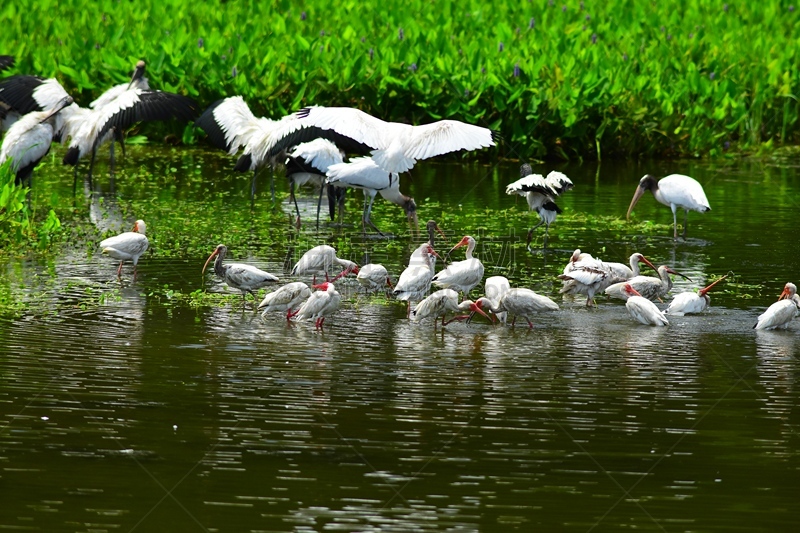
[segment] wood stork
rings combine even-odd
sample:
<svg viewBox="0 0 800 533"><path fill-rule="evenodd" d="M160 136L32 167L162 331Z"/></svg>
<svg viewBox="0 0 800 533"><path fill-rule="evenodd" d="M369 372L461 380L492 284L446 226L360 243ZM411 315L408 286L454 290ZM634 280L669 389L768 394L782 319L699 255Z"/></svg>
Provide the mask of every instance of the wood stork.
<svg viewBox="0 0 800 533"><path fill-rule="evenodd" d="M312 294L298 310L294 316L295 320L315 319L315 329L322 329L325 318L335 313L340 308L341 300L341 296L330 281L317 285L312 286L318 290Z"/></svg>
<svg viewBox="0 0 800 533"><path fill-rule="evenodd" d="M0 55L0 71L2 71L12 67L15 62L15 57L8 55Z"/></svg>
<svg viewBox="0 0 800 533"><path fill-rule="evenodd" d="M647 276L636 276L631 278L625 282L616 283L609 286L604 290L605 294L611 297L625 300L631 294L625 290L625 283L629 284L641 296L650 300L659 300L667 294L672 288L673 284L670 274L678 275L691 282L690 278L665 265L661 265L657 270L659 278Z"/></svg>
<svg viewBox="0 0 800 533"><path fill-rule="evenodd" d="M726 274L712 283L696 292L689 291L677 294L670 303L666 311L666 315L683 316L686 314L693 314L700 313L709 307L710 303L710 298L707 293L716 285L728 277Z"/></svg>
<svg viewBox="0 0 800 533"><path fill-rule="evenodd" d="M563 281L563 285L559 292L563 294L578 295L587 295L586 306L594 305L594 295L604 291L613 284L627 280L640 275L640 263L646 264L655 270L657 269L647 258L640 253L635 253L630 256L630 267L621 263L613 262L605 262L591 257L568 265L569 270L565 269L565 273L557 277Z"/></svg>
<svg viewBox="0 0 800 533"><path fill-rule="evenodd" d="M387 286L393 290L393 286L387 270L383 265L371 263L360 268L356 279L360 285L364 287L369 292L379 290Z"/></svg>
<svg viewBox="0 0 800 533"><path fill-rule="evenodd" d="M16 176L15 181L18 185L25 180L29 181L34 169L49 151L53 140L57 132L56 117L63 109L73 103L72 97L66 95L50 109L45 111L33 111L25 115L12 125L4 137L0 150L0 165L11 159L11 167Z"/></svg>
<svg viewBox="0 0 800 533"><path fill-rule="evenodd" d="M573 188L573 183L567 176L562 173L555 171L550 172L546 178L538 174L533 174L531 166L525 162L520 169L520 179L506 186L506 194L516 194L526 197L530 210L536 211L540 219L538 224L530 228L527 234L526 246L529 251L534 230L543 224L547 225L543 242L543 247L546 249L549 227L562 211L555 203L554 199L563 193Z"/></svg>
<svg viewBox="0 0 800 533"><path fill-rule="evenodd" d="M295 188L308 183L313 183L319 187L319 196L317 206L317 229L319 225L319 219L322 195L326 188L329 196L329 202L331 221L335 217L336 204L343 203L344 195L335 195L335 198L330 198L331 194L341 190L334 187L327 187L326 174L330 166L344 162L344 154L335 144L326 139L319 138L309 142L298 145L287 155L286 163L286 172L290 187L290 197L295 207L297 215L297 225L300 226L300 213L295 194Z"/></svg>
<svg viewBox="0 0 800 533"><path fill-rule="evenodd" d="M246 293L250 293L257 302L257 295L253 292L271 283L279 281L278 277L250 265L238 263L233 263L223 264L226 255L228 250L225 245L219 244L205 262L202 272L204 274L209 262L216 257L214 264L214 272L220 278L229 286L242 292L243 304L246 304Z"/></svg>
<svg viewBox="0 0 800 533"><path fill-rule="evenodd" d="M343 271L335 277L332 281L336 280L351 273L359 274L359 266L355 263L351 261L337 257L335 249L327 245L319 245L307 251L294 266L290 274L296 276L312 274L315 277L313 283L316 283L316 273L324 273L327 281L331 281L329 278L329 273L334 264L339 265L343 267Z"/></svg>
<svg viewBox="0 0 800 533"><path fill-rule="evenodd" d="M646 191L650 190L657 201L667 206L672 210L674 226L674 238L677 239L677 208L683 208L685 212L684 226L682 237L686 238L689 211L706 212L711 210L702 185L694 179L688 176L677 174L669 175L659 180L652 175L648 174L641 178L626 214L628 221L635 205Z"/></svg>
<svg viewBox="0 0 800 533"><path fill-rule="evenodd" d="M334 164L328 167L327 177L328 183L338 187L349 187L363 190L365 198L364 210L362 217L362 226L364 233L368 224L381 235L384 235L371 220L371 207L378 192L385 199L402 207L412 230L415 231L417 227L417 207L414 199L401 193L399 189L399 180L396 175L392 179L392 173L386 171L380 167L372 157L358 157L347 163Z"/></svg>
<svg viewBox="0 0 800 533"><path fill-rule="evenodd" d="M143 77L145 69L145 61L139 61L129 83L117 85L108 90L88 106L93 110L82 118L80 127L73 133L71 142L63 160L64 164L75 166L82 157L91 153L89 175L91 176L98 147L112 139L119 142L124 154L124 130L138 122L159 121L173 119L190 122L195 120L199 112L198 104L189 97L162 91L149 89L147 79ZM113 173L114 162L113 142L111 142L111 169Z"/></svg>
<svg viewBox="0 0 800 533"><path fill-rule="evenodd" d="M116 236L101 241L99 246L102 250L102 253L120 261L117 273L118 278L121 278L121 272L124 261L132 261L134 268L134 279L136 275L138 261L140 257L149 247L149 242L146 236L146 226L143 220L137 220L135 223L131 232L126 232Z"/></svg>
<svg viewBox="0 0 800 533"><path fill-rule="evenodd" d="M630 283L624 283L623 290L627 296L626 307L630 315L639 322L646 325L659 326L668 326L669 322L664 313L650 300L642 296L632 287Z"/></svg>
<svg viewBox="0 0 800 533"><path fill-rule="evenodd" d="M430 288L431 281L435 273L432 260L435 257L440 257L430 244L424 242L415 253L417 258L414 262L410 262L408 267L402 272L395 286L393 293L398 300L407 301L407 315L410 315L410 304L411 300L418 301L425 297Z"/></svg>
<svg viewBox="0 0 800 533"><path fill-rule="evenodd" d="M757 322L752 329L785 329L796 316L800 307L800 296L797 295L797 289L795 284L791 283L787 283L779 297L779 301L773 304L762 314L758 318Z"/></svg>
<svg viewBox="0 0 800 533"><path fill-rule="evenodd" d="M287 321L296 314L301 304L309 298L312 292L308 285L302 282L292 282L286 284L272 292L267 294L258 306L258 310L262 312L262 316L266 316L268 312L281 312L286 311L286 315Z"/></svg>
<svg viewBox="0 0 800 533"><path fill-rule="evenodd" d="M462 150L473 150L495 146L494 133L489 129L454 120L443 120L420 126L384 121L355 108L313 106L305 108L289 116L290 120L285 122L269 147L267 154L271 156L288 147L319 137L328 138L340 146L347 140L365 154L369 149L377 165L389 174L399 174L410 170L418 160ZM343 147L348 153L353 150Z"/></svg>
<svg viewBox="0 0 800 533"><path fill-rule="evenodd" d="M443 288L452 288L467 295L471 289L477 285L482 280L484 272L484 267L482 263L479 259L473 257L473 252L477 243L474 238L470 236L464 236L461 241L454 246L447 254L462 246L467 246L466 256L465 260L452 263L433 277L432 282L436 285Z"/></svg>
<svg viewBox="0 0 800 533"><path fill-rule="evenodd" d="M512 288L505 293L499 300L492 300L486 297L479 298L477 303L488 308L496 315L503 313L507 313L513 316L511 327L514 327L517 317L525 318L529 325L529 329L534 327L530 317L537 313L552 311L556 311L560 308L554 301L547 297L540 295L529 289L525 288Z"/></svg>
<svg viewBox="0 0 800 533"><path fill-rule="evenodd" d="M411 314L410 319L414 322L418 322L427 318L432 318L434 323L434 327L436 327L438 318L441 317L443 326L455 320L459 320L470 317L469 315L457 316L445 322L445 317L448 312L456 313L465 312L479 313L491 321L489 316L481 309L480 305L470 300L465 300L459 304L458 299L458 293L451 289L442 289L432 293L419 303L415 307Z"/></svg>

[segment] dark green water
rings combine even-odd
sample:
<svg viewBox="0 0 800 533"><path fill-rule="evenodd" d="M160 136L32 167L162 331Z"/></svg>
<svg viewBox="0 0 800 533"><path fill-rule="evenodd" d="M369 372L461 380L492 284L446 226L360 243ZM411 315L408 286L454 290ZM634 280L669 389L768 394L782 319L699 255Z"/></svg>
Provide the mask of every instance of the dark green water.
<svg viewBox="0 0 800 533"><path fill-rule="evenodd" d="M229 300L220 305L193 305L168 298L169 290L185 295L202 288L200 267L218 241L232 242L233 260L250 262L290 280L283 269L313 244L332 241L361 263L366 252L397 276L416 241L405 234L390 241L362 238L357 230L325 227L318 236L307 223L299 235L291 229L288 203L270 215L269 193L260 192L251 210L246 179L223 170L230 162L212 153L164 151L146 147L134 150L111 195L106 176L94 183L106 196L95 203L79 192L75 208L64 208L62 220L82 229L74 244L53 257L7 262L0 271L0 285L25 308L0 320L0 529L44 531L741 531L793 531L799 520L800 475L798 323L781 332L753 332L756 317L776 299L786 281L796 281L798 171L794 166L750 163L613 163L560 167L577 185L559 201L567 216L553 225L549 254L525 252L526 202L504 195L504 185L517 177L517 165L420 164L403 187L418 200L421 221L434 216L449 234L446 250L465 233L476 235L488 275L500 274L557 300L562 310L539 318L534 329L455 323L434 332L431 324L410 325L402 305L360 295L352 278L337 285L347 300L322 333L306 323L288 325L279 315L263 318ZM635 324L620 303L599 299L597 310L558 297L556 276L575 247L623 263L634 250L688 274L695 282L676 281L676 291L688 290L732 270L736 281L712 295L712 308L701 316L673 317L667 329ZM646 195L633 218L664 224L642 234L635 225L608 226L606 217L623 217L639 178L645 173L688 173L704 184L713 212L689 215L689 240L672 242L670 211ZM122 284L115 279L116 263L97 254L95 227L128 226L136 218L145 218L154 251L141 260L139 278L134 282L126 265ZM71 199L72 174L51 164L33 179L36 198ZM380 227L402 233L402 213L378 199L374 219ZM361 196L349 203L348 222L357 222ZM204 287L213 293L228 290L208 276ZM304 192L303 210L310 213L312 192Z"/></svg>

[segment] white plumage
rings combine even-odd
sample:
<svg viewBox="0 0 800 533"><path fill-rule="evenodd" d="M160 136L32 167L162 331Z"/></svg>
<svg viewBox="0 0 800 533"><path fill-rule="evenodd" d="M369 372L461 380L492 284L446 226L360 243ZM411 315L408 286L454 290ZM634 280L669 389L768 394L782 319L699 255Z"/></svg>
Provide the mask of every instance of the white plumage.
<svg viewBox="0 0 800 533"><path fill-rule="evenodd" d="M789 324L796 316L800 307L800 296L797 295L797 287L792 283L787 283L777 302L772 304L765 312L758 317L758 320L752 329L779 329L786 328Z"/></svg>
<svg viewBox="0 0 800 533"><path fill-rule="evenodd" d="M146 226L143 220L137 220L133 226L133 230L101 241L100 246L102 253L120 261L119 267L117 271L118 278L121 274L121 269L125 261L131 261L134 266L134 275L135 277L137 264L140 257L149 247L149 242L146 236Z"/></svg>
<svg viewBox="0 0 800 533"><path fill-rule="evenodd" d="M667 326L669 323L664 313L652 302L646 298L642 297L629 283L624 283L624 290L627 296L626 307L630 315L639 322L646 325L661 326Z"/></svg>
<svg viewBox="0 0 800 533"><path fill-rule="evenodd" d="M393 293L398 300L409 302L407 310L410 315L410 301L417 301L423 299L430 288L431 281L434 275L432 260L433 257L438 257L438 255L428 243L424 243L417 249L414 263L410 262L408 267L402 272L395 286Z"/></svg>
<svg viewBox="0 0 800 533"><path fill-rule="evenodd" d="M706 212L712 210L701 184L694 179L688 176L677 174L669 175L657 181L654 176L647 174L640 181L625 217L629 219L632 210L641 197L649 189L657 201L667 206L672 210L674 226L674 238L677 238L677 209L682 207L685 211L683 238L686 236L688 216L688 211Z"/></svg>
<svg viewBox="0 0 800 533"><path fill-rule="evenodd" d="M562 211L555 203L554 199L564 192L573 188L573 182L561 172L551 171L546 178L538 174L533 174L531 166L526 163L520 167L520 179L506 186L506 194L515 194L525 196L530 210L536 211L540 218L540 222L535 226L531 227L527 235L527 246L530 250L530 244L534 230L543 224L547 225L543 244L546 248L546 244L550 226Z"/></svg>
<svg viewBox="0 0 800 533"><path fill-rule="evenodd" d="M656 268L649 260L640 253L635 253L630 256L630 267L619 262L605 262L585 254L586 258L580 261L580 250L576 250L573 254L573 259L579 259L574 262L570 262L565 269L563 274L558 276L564 283L559 293L574 295L587 295L586 306L594 304L594 295L605 290L613 284L628 280L640 274L639 262L646 264L655 270Z"/></svg>
<svg viewBox="0 0 800 533"><path fill-rule="evenodd" d="M220 278L229 286L241 290L244 304L246 297L246 293L250 293L256 301L257 297L254 291L267 285L270 283L279 281L278 277L250 265L238 263L233 263L223 264L227 251L227 246L220 244L208 258L204 265L202 272L204 273L210 261L216 257L214 264L214 272Z"/></svg>
<svg viewBox="0 0 800 533"><path fill-rule="evenodd" d="M262 311L262 317L271 312L287 312L287 320L294 316L293 310L297 310L302 303L309 298L312 293L311 289L304 282L291 282L266 295L259 305L258 310Z"/></svg>
<svg viewBox="0 0 800 533"><path fill-rule="evenodd" d="M325 318L335 313L339 309L341 302L341 296L332 283L326 282L318 285L314 285L318 290L311 295L300 308L295 315L296 320L316 319L315 328L318 329L322 328Z"/></svg>
<svg viewBox="0 0 800 533"><path fill-rule="evenodd" d="M625 285L630 284L635 291L641 296L650 300L659 300L665 296L672 288L673 284L670 274L678 275L688 280L688 277L663 264L657 270L659 277L657 278L649 276L636 276L631 278L625 282L621 282L610 285L604 290L605 294L613 298L627 300L629 293L625 291Z"/></svg>
<svg viewBox="0 0 800 533"><path fill-rule="evenodd" d="M436 326L437 320L441 315L443 326L453 320L467 318L468 315L460 316L446 322L445 317L448 312L454 313L471 311L479 313L489 318L483 310L474 302L470 300L465 300L459 304L458 299L458 293L451 289L441 289L431 294L419 303L412 312L411 319L415 323L427 318L432 318Z"/></svg>
<svg viewBox="0 0 800 533"><path fill-rule="evenodd" d="M387 270L383 265L371 263L360 268L356 280L368 291L373 291L382 289L387 286L392 289L392 283Z"/></svg>
<svg viewBox="0 0 800 533"><path fill-rule="evenodd" d="M517 317L525 318L528 323L530 328L533 328L533 324L530 318L535 314L542 312L555 311L559 309L558 305L548 297L540 295L529 289L525 288L512 288L506 292L504 296L496 301L491 300L488 298L481 298L475 303L481 306L486 305L495 315L506 312L512 316L512 327L515 325Z"/></svg>
<svg viewBox="0 0 800 533"><path fill-rule="evenodd" d="M452 248L450 252L461 246L467 246L466 255L467 259L465 260L452 263L433 277L432 282L436 285L443 288L451 288L457 291L462 292L466 295L474 287L481 282L484 272L484 267L482 263L479 259L473 257L473 251L476 245L475 239L470 236L464 236L461 241Z"/></svg>
<svg viewBox="0 0 800 533"><path fill-rule="evenodd" d="M509 280L503 276L494 276L487 278L484 284L484 296L493 302L497 303L502 299L511 288ZM505 325L507 317L507 312L503 311L495 313L495 314L500 321Z"/></svg>
<svg viewBox="0 0 800 533"><path fill-rule="evenodd" d="M329 273L334 264L339 265L343 267L343 271L331 281L334 281L351 273L358 274L359 268L357 264L351 261L337 257L335 249L327 245L319 245L307 251L294 266L290 274L296 276L312 274L315 278L317 273L324 273L328 282Z"/></svg>
<svg viewBox="0 0 800 533"><path fill-rule="evenodd" d="M710 298L707 293L717 284L727 278L726 274L712 283L696 292L683 292L674 296L666 311L666 315L681 316L688 314L693 314L700 313L709 307L710 303Z"/></svg>

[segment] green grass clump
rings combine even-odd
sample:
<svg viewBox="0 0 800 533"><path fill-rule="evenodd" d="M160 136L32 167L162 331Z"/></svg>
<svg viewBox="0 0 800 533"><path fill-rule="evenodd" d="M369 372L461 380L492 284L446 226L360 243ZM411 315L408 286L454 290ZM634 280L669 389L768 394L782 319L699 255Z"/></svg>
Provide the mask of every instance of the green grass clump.
<svg viewBox="0 0 800 533"><path fill-rule="evenodd" d="M257 2L239 1L202 3L167 0L156 2L99 1L89 5L73 0L21 0L0 6L0 51L17 55L17 72L58 77L84 106L107 87L125 81L136 59L146 59L152 87L191 95L203 103L241 93L257 114L276 117L308 104L356 106L385 119L421 123L449 116L496 129L504 136L501 154L511 157L598 157L609 154L718 155L729 149L745 150L799 142L797 44L800 37L799 12L786 2L645 2L630 0L587 2L574 0L515 2L392 0L376 3L345 0L333 4L322 0Z"/></svg>
<svg viewBox="0 0 800 533"><path fill-rule="evenodd" d="M36 248L40 250L46 249L51 243L61 226L59 219L52 209L48 209L47 213L41 220L31 208L32 203L27 198L30 189L23 184L15 185L15 176L8 162L0 166L0 254L20 251L24 248Z"/></svg>

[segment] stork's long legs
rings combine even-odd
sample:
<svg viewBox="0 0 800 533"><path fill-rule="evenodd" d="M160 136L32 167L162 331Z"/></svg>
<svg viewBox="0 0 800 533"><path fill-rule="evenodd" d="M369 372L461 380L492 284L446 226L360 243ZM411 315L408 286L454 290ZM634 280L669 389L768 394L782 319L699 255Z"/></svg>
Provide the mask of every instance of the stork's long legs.
<svg viewBox="0 0 800 533"><path fill-rule="evenodd" d="M685 240L686 238L688 226L688 209L685 209L684 227L682 236Z"/></svg>
<svg viewBox="0 0 800 533"><path fill-rule="evenodd" d="M369 202L366 202L366 198L369 194L365 189L365 208L364 213L362 217L362 227L365 235L366 233L366 225L368 224L381 236L385 236L375 225L370 218L372 205L374 201L376 194L372 194Z"/></svg>
<svg viewBox="0 0 800 533"><path fill-rule="evenodd" d="M674 238L676 241L678 237L677 228L677 220L676 207L677 206L673 205L671 207L673 215Z"/></svg>
<svg viewBox="0 0 800 533"><path fill-rule="evenodd" d="M527 236L526 246L528 251L531 251L530 243L531 243L532 238L534 230L541 226L543 223L544 225L544 220L540 219L539 223L529 229ZM545 245L544 245L546 248L546 236L545 239Z"/></svg>
<svg viewBox="0 0 800 533"><path fill-rule="evenodd" d="M317 209L316 224L317 232L319 229L320 216L321 206L321 202L323 194L325 187L324 183L320 185L320 188Z"/></svg>

